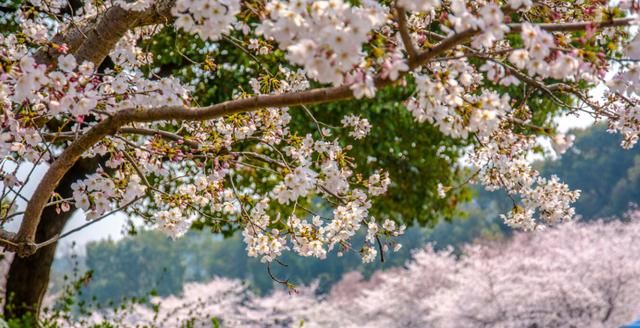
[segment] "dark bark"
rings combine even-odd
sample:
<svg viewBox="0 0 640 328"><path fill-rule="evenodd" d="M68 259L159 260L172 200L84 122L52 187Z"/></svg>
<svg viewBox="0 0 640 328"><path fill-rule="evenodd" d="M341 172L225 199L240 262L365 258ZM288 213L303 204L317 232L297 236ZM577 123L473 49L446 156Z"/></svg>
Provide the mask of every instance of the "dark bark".
<svg viewBox="0 0 640 328"><path fill-rule="evenodd" d="M22 318L30 315L34 317L38 316L42 302L48 286L51 266L54 258L57 242L39 250L34 254L25 258L16 256L12 262L9 270L6 284L4 313L6 318ZM47 207L44 211L37 230L36 241L40 242L50 239L62 232L73 211L57 214L54 207ZM63 178L56 191L66 198L72 195L71 184L79 179L83 178L88 174L94 172L97 165L97 160L81 160L76 163Z"/></svg>
<svg viewBox="0 0 640 328"><path fill-rule="evenodd" d="M5 317L10 318L21 318L30 314L37 318L43 298L48 286L51 267L55 253L57 242L37 251L34 255L23 257L16 256L12 262L8 273L5 297L7 301L4 309ZM37 240L42 241L51 238L62 231L71 214L70 212L66 213L57 214L54 209L49 207L43 213L42 220L38 226L37 235Z"/></svg>

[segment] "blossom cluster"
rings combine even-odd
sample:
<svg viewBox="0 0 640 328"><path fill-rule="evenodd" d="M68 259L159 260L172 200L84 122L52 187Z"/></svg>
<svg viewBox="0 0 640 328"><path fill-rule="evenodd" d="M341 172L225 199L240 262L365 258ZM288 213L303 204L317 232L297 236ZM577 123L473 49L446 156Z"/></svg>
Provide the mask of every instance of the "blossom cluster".
<svg viewBox="0 0 640 328"><path fill-rule="evenodd" d="M629 149L633 147L638 141L640 137L640 101L638 97L640 93L639 85L640 81L640 66L635 62L640 59L640 37L636 36L632 41L625 45L624 52L627 57L632 62L623 64L622 68L611 79L607 81L607 86L612 98L618 100L602 106L611 112L616 119L608 121L610 130L619 132L623 136L622 147Z"/></svg>
<svg viewBox="0 0 640 328"><path fill-rule="evenodd" d="M531 230L569 220L574 216L574 210L570 205L577 200L580 194L580 190L570 190L566 184L562 183L554 176L549 179L539 176L539 172L531 167L530 162L527 157L535 144L535 140L522 137L500 130L490 136L483 138L483 145L477 148L472 155L472 161L480 168L479 181L489 190L503 189L512 195L520 196L522 200L522 206L515 203L513 209L504 218L506 223L514 227ZM539 214L539 221L534 218L535 213Z"/></svg>
<svg viewBox="0 0 640 328"><path fill-rule="evenodd" d="M355 139L361 139L367 136L371 128L371 125L368 120L355 115L348 115L343 118L341 122L343 126L352 128L353 130L349 132L349 136L353 137Z"/></svg>
<svg viewBox="0 0 640 328"><path fill-rule="evenodd" d="M533 218L536 212L540 213L540 218L546 225L570 219L574 214L571 205L579 197L579 191L571 191L555 177L549 180L538 176L538 172L531 168L527 156L535 144L535 140L515 134L504 128L510 124L510 118L515 111L511 106L512 101L507 93L502 95L487 88L478 93L468 92L477 88L483 80L478 70L465 58L434 63L429 66L431 75L414 73L418 94L407 101L407 108L418 122L428 122L437 126L442 133L457 138L476 137L479 143L471 154L472 163L480 169L479 180L488 190L504 189L511 194L518 195L523 199L523 206L515 204L513 210L505 217L505 221L513 226L532 230L541 225ZM489 80L497 81L504 76L504 68L495 62L488 62L479 67L479 71L485 71ZM558 139L556 148L562 153L571 144L570 140Z"/></svg>
<svg viewBox="0 0 640 328"><path fill-rule="evenodd" d="M272 198L282 204L294 203L294 207L311 194L319 194L325 197L337 198L342 204L336 207L332 218L323 218L318 215L302 218L293 213L285 221L286 232L290 235L291 248L300 255L323 258L338 245L343 249L350 249L349 241L368 219L373 222L375 218L369 216L368 211L371 205L370 197L383 195L391 182L386 172L377 172L371 175L364 188L355 188L351 183L352 171L337 160L345 153L338 143L312 139L311 135L307 135L297 147L288 147L284 150L300 164L291 170L272 190ZM271 221L265 211L269 202L269 198L263 198L251 211L243 234L249 254L253 256L261 255L263 260L270 261L277 257L284 250L290 248L281 229L270 229ZM371 261L378 252L372 251L362 252L363 261ZM368 245L363 246L363 250L369 250L374 243L370 239ZM315 152L320 160L309 160ZM395 231L396 236L403 233L403 229Z"/></svg>
<svg viewBox="0 0 640 328"><path fill-rule="evenodd" d="M241 1L237 0L217 0L213 1L203 0L198 1L182 0L177 0L172 10L173 15L176 17L175 26L187 32L196 34L204 40L208 40L215 41L221 38L223 34L229 32L236 21L236 16L240 11Z"/></svg>
<svg viewBox="0 0 640 328"><path fill-rule="evenodd" d="M332 1L270 1L267 6L270 19L262 22L257 31L266 37L276 39L280 48L287 51L287 58L290 62L303 66L308 77L319 82L340 85L345 82L345 74L350 72L360 65L365 57L361 46L368 41L370 31L381 26L384 22L388 9L373 1L367 0L362 2L362 7L353 6L341 0Z"/></svg>
<svg viewBox="0 0 640 328"><path fill-rule="evenodd" d="M442 133L457 138L466 138L471 133L476 133L480 136L487 136L497 129L500 122L510 108L509 104L510 100L508 95L501 95L488 89L479 95L467 93L468 88L475 87L480 78L475 69L465 60L456 60L433 65L432 69L436 72L447 72L446 79L433 80L428 76L416 73L415 75L418 92L417 97L409 99L407 103L407 108L418 122L428 122L437 126Z"/></svg>

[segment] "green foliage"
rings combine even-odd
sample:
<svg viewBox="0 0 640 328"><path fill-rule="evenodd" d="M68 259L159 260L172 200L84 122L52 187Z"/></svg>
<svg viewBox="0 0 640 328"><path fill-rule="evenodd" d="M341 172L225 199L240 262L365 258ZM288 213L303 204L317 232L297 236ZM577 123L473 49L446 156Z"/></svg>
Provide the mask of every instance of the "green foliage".
<svg viewBox="0 0 640 328"><path fill-rule="evenodd" d="M416 124L413 118L404 106L403 101L407 99L413 91L411 87L403 88L387 89L379 92L376 99L343 102L318 106L309 109L314 118L331 126L341 126L340 121L345 114L356 114L368 119L373 126L369 135L363 140L353 140L347 136L348 132L343 130L338 132L340 140L349 140L352 147L350 153L357 168L356 172L372 172L378 168L383 168L389 173L392 183L384 197L377 199L370 213L377 217L387 217L410 224L415 223L434 226L440 217L451 218L459 214L457 205L470 200L469 189L459 188L451 191L446 199L437 196L437 183L449 186L458 184L459 177L467 172L457 167L456 162L460 157L463 143L444 136L437 128L427 124ZM315 129L314 122L307 116L294 116L293 129L311 130Z"/></svg>
<svg viewBox="0 0 640 328"><path fill-rule="evenodd" d="M14 33L17 29L17 20L18 18L16 14L17 11L22 4L22 1L18 0L0 0L0 34L3 35Z"/></svg>
<svg viewBox="0 0 640 328"><path fill-rule="evenodd" d="M8 321L3 320L5 319L0 319L0 328L34 328L39 326L36 323L36 321L31 314L21 318L16 318L8 319Z"/></svg>

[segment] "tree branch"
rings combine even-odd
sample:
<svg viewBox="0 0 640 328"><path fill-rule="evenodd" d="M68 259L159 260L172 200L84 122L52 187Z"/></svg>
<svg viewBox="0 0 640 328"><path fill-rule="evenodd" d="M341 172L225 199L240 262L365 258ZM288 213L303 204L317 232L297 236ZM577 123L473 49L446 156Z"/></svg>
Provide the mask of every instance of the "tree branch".
<svg viewBox="0 0 640 328"><path fill-rule="evenodd" d="M398 22L398 27L401 38L408 55L408 62L411 63L415 58L417 54L417 51L414 45L408 28L408 24L405 9L396 5L396 15Z"/></svg>
<svg viewBox="0 0 640 328"><path fill-rule="evenodd" d="M631 17L626 18L622 18L612 19L608 21L600 22L587 22L565 23L555 23L533 24L548 32L572 32L585 30L588 27L594 27L598 28L627 26L637 19ZM510 33L518 33L522 31L523 24L519 23L515 24L510 24L506 25L510 28Z"/></svg>
<svg viewBox="0 0 640 328"><path fill-rule="evenodd" d="M84 152L108 135L116 133L118 127L122 126L126 122L122 114L117 113L107 118L90 129L67 148L62 153L52 164L42 178L31 199L27 205L22 223L18 232L16 238L21 247L17 250L20 256L24 256L32 254L31 252L35 252L35 234L44 208L56 187L67 171L71 168Z"/></svg>
<svg viewBox="0 0 640 328"><path fill-rule="evenodd" d="M167 23L174 21L170 11L176 0L159 0L146 10L138 12L125 10L118 6L109 7L106 11L95 16L88 17L69 25L67 29L55 35L48 46L41 48L34 56L36 62L49 66L55 63L60 53L53 45L67 44L69 54L74 54L79 64L86 60L94 63L97 68L111 51L115 45L124 35L128 31L136 27Z"/></svg>
<svg viewBox="0 0 640 328"><path fill-rule="evenodd" d="M148 129L142 128L124 127L120 128L118 132L122 134L132 134L152 136L158 135L164 138L180 142L192 148L198 149L200 147L200 143L188 140L181 136L173 133L161 130Z"/></svg>

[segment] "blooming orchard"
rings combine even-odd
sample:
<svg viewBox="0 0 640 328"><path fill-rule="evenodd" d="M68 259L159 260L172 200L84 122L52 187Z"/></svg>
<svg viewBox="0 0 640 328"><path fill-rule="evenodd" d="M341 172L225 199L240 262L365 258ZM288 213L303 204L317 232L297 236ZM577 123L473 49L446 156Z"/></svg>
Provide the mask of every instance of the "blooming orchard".
<svg viewBox="0 0 640 328"><path fill-rule="evenodd" d="M76 322L60 322L65 326L82 326L88 323L111 322L126 327L140 325L178 327L190 321L197 327L209 327L213 316L225 327L436 327L618 327L635 319L640 308L635 300L640 292L640 264L636 259L639 248L640 218L637 213L630 223L619 222L580 224L570 222L543 232L517 234L513 239L501 242L479 243L464 247L459 260L450 250L434 251L430 246L415 253L413 259L402 268L379 271L366 281L359 272L348 273L333 286L329 295L315 295L313 286L296 288L296 293L279 290L260 298L236 281L218 278L206 284L187 284L180 297L156 298L150 301L158 306L156 314L149 306L135 305L122 311L99 313Z"/></svg>
<svg viewBox="0 0 640 328"><path fill-rule="evenodd" d="M571 219L579 191L572 191L556 177L541 177L526 158L539 144L535 131L551 140L557 153L565 152L573 139L532 124L529 102L545 97L567 114L584 113L607 121L611 131L622 134L622 146L632 148L640 135L639 77L640 41L632 32L636 19L634 0L621 1L617 6L594 0L571 3L551 0L531 1L348 1L126 0L98 4L90 2L69 13L63 2L53 1L30 1L17 13L18 32L0 35L0 105L2 109L0 147L3 171L2 222L22 217L18 233L1 230L2 245L26 257L54 240L35 241L35 233L44 207L51 206L62 212L80 208L93 221L120 209L143 218L172 237L181 236L193 223L226 224L242 230L249 254L270 262L286 251L322 258L329 252L359 251L364 261L373 261L380 252L401 247L392 239L406 228L383 217L368 214L377 197L383 197L391 181L383 166L369 172L357 172L349 154L352 142L365 142L368 133L377 127L358 115L344 116L341 127L329 126L312 118L318 130L301 136L290 128L291 115L309 105L349 99L374 98L382 88L416 88L404 104L416 121L416 133L420 133L421 123L436 126L445 136L470 141L467 159L477 172L471 177L491 189L505 189L513 200L513 209L504 215L506 223L529 230ZM166 25L201 38L203 49L216 48L218 40L231 40L259 64L267 54L277 61L278 74L250 69L239 63L222 63L248 76L246 85L238 85L223 103L198 105L192 98L194 85L171 76L162 77L146 69L154 57L141 45ZM54 192L61 179L80 158L99 158L100 168L73 184L73 196L67 199ZM24 196L23 187L30 178L17 175L17 167L24 164L50 164L32 196ZM332 207L330 214L316 213L307 205L318 202ZM361 230L367 231L364 245L352 245L351 237ZM588 90L602 84L608 86L603 97L594 97ZM440 185L436 193L445 199L455 186ZM115 64L114 69L97 69L108 55ZM334 138L336 129L345 129L351 139ZM23 211L16 206L19 197L27 201ZM264 175L245 174L259 169Z"/></svg>

